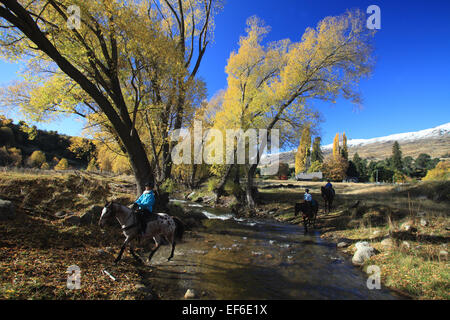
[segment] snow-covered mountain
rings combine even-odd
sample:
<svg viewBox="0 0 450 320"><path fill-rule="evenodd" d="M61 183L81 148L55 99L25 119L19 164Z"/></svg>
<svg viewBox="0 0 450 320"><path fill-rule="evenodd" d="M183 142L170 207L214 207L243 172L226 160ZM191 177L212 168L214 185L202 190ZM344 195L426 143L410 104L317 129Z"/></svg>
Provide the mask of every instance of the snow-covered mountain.
<svg viewBox="0 0 450 320"><path fill-rule="evenodd" d="M350 159L357 152L363 158L377 160L381 160L390 156L392 152L392 146L394 141L398 141L402 150L403 156L410 156L415 158L421 153L425 153L435 157L441 157L450 155L450 122L434 128L411 132L395 134L382 137L367 139L349 139L347 143L349 150ZM295 157L296 149L291 151L279 153L278 156L274 155L269 155L269 162L279 161L293 166L295 162ZM324 156L329 155L332 151L332 144L322 146Z"/></svg>
<svg viewBox="0 0 450 320"><path fill-rule="evenodd" d="M404 142L409 142L417 140L441 138L450 137L450 122L445 124L438 126L434 128L422 130L414 132L402 133L390 135L382 137L367 139L349 139L347 142L348 147L354 147L377 143L381 143L398 141L399 143ZM323 146L323 149L332 149L333 144Z"/></svg>

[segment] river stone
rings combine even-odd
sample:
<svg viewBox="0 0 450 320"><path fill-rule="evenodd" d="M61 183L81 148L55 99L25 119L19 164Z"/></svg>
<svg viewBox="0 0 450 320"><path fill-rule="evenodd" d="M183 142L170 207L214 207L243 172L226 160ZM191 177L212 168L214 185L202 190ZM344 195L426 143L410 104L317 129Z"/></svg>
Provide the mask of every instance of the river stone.
<svg viewBox="0 0 450 320"><path fill-rule="evenodd" d="M78 226L82 223L79 221L81 221L80 217L75 215L71 215L69 216L64 218L62 222L63 225L68 226Z"/></svg>
<svg viewBox="0 0 450 320"><path fill-rule="evenodd" d="M191 299L195 298L195 291L192 289L188 289L185 294L184 297L186 299Z"/></svg>
<svg viewBox="0 0 450 320"><path fill-rule="evenodd" d="M0 199L0 220L4 220L13 219L16 217L15 209L14 206L11 201L5 200Z"/></svg>
<svg viewBox="0 0 450 320"><path fill-rule="evenodd" d="M413 221L406 221L408 222L404 222L401 226L401 229L405 231L414 232L418 231L417 230L413 225L414 225Z"/></svg>
<svg viewBox="0 0 450 320"><path fill-rule="evenodd" d="M368 242L359 242L354 245L357 249L352 259L352 263L357 266L362 266L366 260L370 258L371 256L375 255L375 250L373 247L372 248Z"/></svg>
<svg viewBox="0 0 450 320"><path fill-rule="evenodd" d="M410 243L406 241L403 241L402 243L402 247L407 248L405 249L410 249L411 247Z"/></svg>
<svg viewBox="0 0 450 320"><path fill-rule="evenodd" d="M393 246L393 242L391 238L387 238L381 241L381 245L386 248L389 248Z"/></svg>
<svg viewBox="0 0 450 320"><path fill-rule="evenodd" d="M337 248L344 248L349 246L351 244L347 242L342 241L344 242L340 242L337 244Z"/></svg>
<svg viewBox="0 0 450 320"><path fill-rule="evenodd" d="M425 227L429 225L428 221L423 218L421 218L420 223L422 227Z"/></svg>

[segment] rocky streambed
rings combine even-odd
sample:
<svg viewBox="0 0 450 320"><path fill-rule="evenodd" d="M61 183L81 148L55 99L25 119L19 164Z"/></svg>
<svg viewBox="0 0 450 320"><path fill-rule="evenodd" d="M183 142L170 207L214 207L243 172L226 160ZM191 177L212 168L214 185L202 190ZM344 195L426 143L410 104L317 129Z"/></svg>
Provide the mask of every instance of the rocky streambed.
<svg viewBox="0 0 450 320"><path fill-rule="evenodd" d="M193 202L172 200L174 204L180 205L187 209L202 213L208 218L202 221L203 227L187 233L185 240L178 245L173 262L167 262L170 248L164 247L153 257L151 271L145 274L143 281L159 292L161 299L182 299L189 289L189 298L204 299L381 299L395 299L400 298L386 288L369 290L367 286L368 275L359 268L354 267L350 261L336 249L336 244L320 238L320 234L314 231L305 235L303 228L297 225L287 224L268 219L237 218L227 209L212 209Z"/></svg>

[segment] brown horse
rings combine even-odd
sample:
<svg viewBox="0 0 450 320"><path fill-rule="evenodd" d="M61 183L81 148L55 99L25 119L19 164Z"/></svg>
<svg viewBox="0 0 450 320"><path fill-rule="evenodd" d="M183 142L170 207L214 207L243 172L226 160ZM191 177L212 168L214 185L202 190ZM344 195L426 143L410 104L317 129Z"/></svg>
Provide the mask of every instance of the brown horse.
<svg viewBox="0 0 450 320"><path fill-rule="evenodd" d="M330 213L332 206L333 201L335 194L334 190L331 188L329 188L321 187L321 195L325 202L325 207L327 215L329 213Z"/></svg>
<svg viewBox="0 0 450 320"><path fill-rule="evenodd" d="M303 222L305 230L305 234L308 230L308 225L311 226L315 227L315 225L318 209L318 204L316 200L312 203L306 202L308 201L303 201L303 202L295 204L295 216L297 216L299 212L302 212Z"/></svg>

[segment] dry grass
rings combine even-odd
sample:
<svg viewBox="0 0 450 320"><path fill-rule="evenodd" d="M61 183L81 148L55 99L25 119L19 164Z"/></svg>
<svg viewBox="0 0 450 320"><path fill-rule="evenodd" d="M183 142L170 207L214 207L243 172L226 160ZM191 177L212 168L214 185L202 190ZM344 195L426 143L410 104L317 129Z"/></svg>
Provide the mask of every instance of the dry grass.
<svg viewBox="0 0 450 320"><path fill-rule="evenodd" d="M361 241L368 241L380 252L366 262L366 266L376 264L381 268L383 284L416 299L450 299L450 271L447 258L439 253L449 250L447 246L450 239L450 222L449 215L450 203L449 194L450 182L426 182L413 185L387 185L340 183L334 184L337 196L332 213L325 216L321 209L317 225L321 230L324 238L333 239L337 242L344 238L354 243ZM301 219L293 217L293 205L303 199L304 188L309 188L313 196L323 207L323 202L320 196L320 187L323 183L312 182L272 181L264 181L268 183L287 185L292 184L299 188L282 188L262 190L262 197L267 206L278 206L283 209L278 214L278 220L301 223ZM401 225L406 222L418 231L413 233L401 231ZM381 241L392 236L393 247L382 246ZM420 224L420 219L425 219L429 224L424 227ZM344 251L353 255L354 245Z"/></svg>

